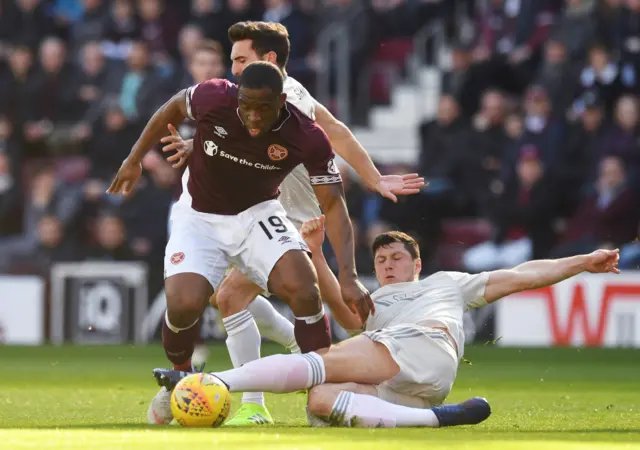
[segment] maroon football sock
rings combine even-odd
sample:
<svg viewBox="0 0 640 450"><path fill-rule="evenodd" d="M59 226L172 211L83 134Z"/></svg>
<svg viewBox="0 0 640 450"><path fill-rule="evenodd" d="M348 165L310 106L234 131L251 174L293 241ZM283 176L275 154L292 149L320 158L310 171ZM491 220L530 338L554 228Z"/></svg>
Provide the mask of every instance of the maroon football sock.
<svg viewBox="0 0 640 450"><path fill-rule="evenodd" d="M173 365L176 370L191 371L191 359L194 349L194 345L200 334L200 320L189 328L176 332L170 329L165 320L163 320L162 337L163 346L168 359Z"/></svg>
<svg viewBox="0 0 640 450"><path fill-rule="evenodd" d="M331 337L329 321L327 314L324 314L324 316L314 323L309 323L305 320L298 318L295 319L294 328L294 335L302 353L306 353L318 350L324 348L330 347L331 343Z"/></svg>

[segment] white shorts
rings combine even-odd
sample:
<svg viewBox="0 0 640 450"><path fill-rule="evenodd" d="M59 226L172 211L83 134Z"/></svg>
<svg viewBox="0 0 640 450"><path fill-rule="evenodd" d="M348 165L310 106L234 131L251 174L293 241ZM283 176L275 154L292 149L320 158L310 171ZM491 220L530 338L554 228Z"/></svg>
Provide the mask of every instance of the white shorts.
<svg viewBox="0 0 640 450"><path fill-rule="evenodd" d="M450 341L447 334L442 330L407 324L394 326L373 331L365 331L363 334L372 340L386 346L393 358L400 368L400 372L395 377L376 386L380 398L395 404L412 407L428 408L442 404L452 388L457 372L458 362L455 348Z"/></svg>
<svg viewBox="0 0 640 450"><path fill-rule="evenodd" d="M307 246L296 227L288 220L281 204L276 200L269 200L254 206L236 215L228 216L196 212L186 205L178 203L172 207L170 220L171 232L165 252L165 279L179 273L196 273L205 277L216 291L230 265L237 267L246 276L257 285L266 290L270 274L277 261L289 250L309 251Z"/></svg>
<svg viewBox="0 0 640 450"><path fill-rule="evenodd" d="M299 230L304 222L313 218L317 218L321 215L321 211L306 169L303 165L298 165L284 180L280 187L281 194L278 199L282 204L286 212L289 219L296 227Z"/></svg>

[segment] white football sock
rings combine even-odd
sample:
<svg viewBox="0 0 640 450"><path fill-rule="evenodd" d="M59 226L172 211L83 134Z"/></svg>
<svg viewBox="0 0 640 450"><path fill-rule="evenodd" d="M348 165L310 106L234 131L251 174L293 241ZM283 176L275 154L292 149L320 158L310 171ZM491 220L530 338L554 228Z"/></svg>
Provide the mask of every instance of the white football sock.
<svg viewBox="0 0 640 450"><path fill-rule="evenodd" d="M321 356L314 352L303 354L275 355L249 362L241 367L222 372L213 373L228 385L231 392L257 392L288 393L306 389L325 382L326 378L324 362Z"/></svg>
<svg viewBox="0 0 640 450"><path fill-rule="evenodd" d="M233 366L237 368L251 361L258 360L260 356L261 337L255 321L248 310L243 311L222 319L222 321L228 335L226 343ZM249 402L258 404L264 406L264 396L262 392L244 392L242 399L243 404Z"/></svg>
<svg viewBox="0 0 640 450"><path fill-rule="evenodd" d="M434 413L429 409L411 408L390 403L374 396L341 391L333 406L329 419L330 423L335 426L367 428L423 427L438 428L439 423Z"/></svg>
<svg viewBox="0 0 640 450"><path fill-rule="evenodd" d="M293 324L276 310L269 300L259 294L249 305L248 308L255 320L262 335L286 348L292 353L301 353L295 338Z"/></svg>

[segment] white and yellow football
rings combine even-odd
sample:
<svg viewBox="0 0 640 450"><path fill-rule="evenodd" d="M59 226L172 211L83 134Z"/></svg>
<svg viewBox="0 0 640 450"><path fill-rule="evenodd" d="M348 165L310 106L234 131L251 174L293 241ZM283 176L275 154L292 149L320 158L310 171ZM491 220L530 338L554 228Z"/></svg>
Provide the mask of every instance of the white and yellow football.
<svg viewBox="0 0 640 450"><path fill-rule="evenodd" d="M185 427L219 427L228 416L231 404L231 396L226 386L216 377L207 373L195 373L182 379L173 390L171 397L171 409L176 422Z"/></svg>

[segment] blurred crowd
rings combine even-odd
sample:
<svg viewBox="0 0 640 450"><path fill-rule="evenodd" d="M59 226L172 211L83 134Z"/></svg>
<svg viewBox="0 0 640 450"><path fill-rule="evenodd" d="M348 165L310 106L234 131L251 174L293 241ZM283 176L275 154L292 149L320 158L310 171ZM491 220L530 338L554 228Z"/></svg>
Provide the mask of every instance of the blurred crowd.
<svg viewBox="0 0 640 450"><path fill-rule="evenodd" d="M458 217L483 217L490 225L456 233L476 239L475 245L460 241L460 256L448 261L472 272L510 267L533 258L562 257L592 251L599 247L622 247L622 267L640 267L638 236L638 195L640 191L640 121L638 97L640 90L640 0L574 0L558 1L490 0L474 11L474 37L452 41L452 68L442 75L442 91L435 119L420 126L421 156L418 171L431 181L430 188L405 211L406 228L431 229L430 234L420 234L426 247L437 253L438 240L447 237L447 220Z"/></svg>
<svg viewBox="0 0 640 450"><path fill-rule="evenodd" d="M427 267L481 270L515 264L533 257L562 256L603 246L626 246L624 264L635 264L640 251L634 241L638 233L637 193L640 185L639 94L640 88L640 0L225 0L0 0L0 272L45 272L53 261L91 260L145 260L161 284L168 212L181 176L156 152L144 161L146 170L135 192L128 198L107 196L104 191L152 113L175 91L211 77L230 77L227 27L240 20L280 21L288 28L292 44L288 72L313 91L316 70L324 63L314 51L318 33L333 22L348 24L353 81L361 83L376 52L396 47L384 43L408 42L424 25L444 20L452 56L451 70L442 73L442 90L436 118L420 126L421 147L418 167L384 166L387 173L417 170L431 181L423 193L392 204L363 189L358 180L343 169L347 199L356 232L358 268L365 274L373 269L367 243L380 231L398 227L418 237ZM471 224L473 238L444 248L453 224L466 220ZM195 131L186 124L179 131L188 138ZM443 250L459 258L440 258Z"/></svg>

